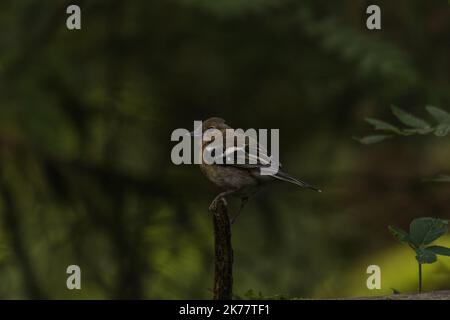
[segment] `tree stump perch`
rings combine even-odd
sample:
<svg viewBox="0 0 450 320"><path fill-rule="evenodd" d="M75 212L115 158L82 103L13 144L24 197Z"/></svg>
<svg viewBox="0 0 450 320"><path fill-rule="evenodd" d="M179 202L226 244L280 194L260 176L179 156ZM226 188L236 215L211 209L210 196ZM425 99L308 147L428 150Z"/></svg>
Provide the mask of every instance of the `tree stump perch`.
<svg viewBox="0 0 450 320"><path fill-rule="evenodd" d="M214 240L215 244L214 269L214 276L213 299L216 300L232 300L232 292L233 278L232 274L233 258L233 253L231 241L231 228L230 221L227 210L227 205L225 199L219 199L216 203L212 211L213 211Z"/></svg>

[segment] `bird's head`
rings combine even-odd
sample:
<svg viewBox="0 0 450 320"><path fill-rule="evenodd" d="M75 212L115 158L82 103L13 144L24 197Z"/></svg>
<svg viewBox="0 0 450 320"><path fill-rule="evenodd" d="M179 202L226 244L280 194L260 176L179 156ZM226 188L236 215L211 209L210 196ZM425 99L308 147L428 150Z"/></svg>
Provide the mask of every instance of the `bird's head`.
<svg viewBox="0 0 450 320"><path fill-rule="evenodd" d="M221 131L223 135L224 134L226 129L230 129L231 127L226 124L224 119L217 117L212 117L202 121L202 125L201 136L202 136L203 144L206 144L211 142L215 140L214 131L217 132L217 130ZM191 132L190 135L195 137L196 136L196 132L199 133L197 127L197 129Z"/></svg>
<svg viewBox="0 0 450 320"><path fill-rule="evenodd" d="M202 132L204 132L208 130L209 129L216 129L221 131L226 129L230 128L225 122L225 120L221 118L217 117L211 117L213 118L208 118L208 119L202 122Z"/></svg>

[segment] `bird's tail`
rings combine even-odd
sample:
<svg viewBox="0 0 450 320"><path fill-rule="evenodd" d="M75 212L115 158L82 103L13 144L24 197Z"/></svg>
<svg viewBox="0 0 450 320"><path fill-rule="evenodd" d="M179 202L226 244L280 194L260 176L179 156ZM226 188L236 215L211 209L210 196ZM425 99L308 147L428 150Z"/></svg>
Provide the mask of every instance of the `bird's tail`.
<svg viewBox="0 0 450 320"><path fill-rule="evenodd" d="M310 189L319 192L323 192L320 189L313 186L308 183L297 179L281 171L278 171L273 177L280 180L292 183L301 187Z"/></svg>

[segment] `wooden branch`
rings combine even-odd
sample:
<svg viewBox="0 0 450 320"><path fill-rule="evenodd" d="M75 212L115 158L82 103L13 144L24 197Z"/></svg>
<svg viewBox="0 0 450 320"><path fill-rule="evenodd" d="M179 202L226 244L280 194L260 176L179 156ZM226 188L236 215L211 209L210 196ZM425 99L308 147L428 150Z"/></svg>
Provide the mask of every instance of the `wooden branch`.
<svg viewBox="0 0 450 320"><path fill-rule="evenodd" d="M232 292L233 278L232 273L233 257L233 253L231 241L231 227L229 217L227 211L227 206L225 200L221 199L216 202L213 212L214 238L215 244L215 255L214 262L215 266L214 273L214 279L213 300L232 300Z"/></svg>

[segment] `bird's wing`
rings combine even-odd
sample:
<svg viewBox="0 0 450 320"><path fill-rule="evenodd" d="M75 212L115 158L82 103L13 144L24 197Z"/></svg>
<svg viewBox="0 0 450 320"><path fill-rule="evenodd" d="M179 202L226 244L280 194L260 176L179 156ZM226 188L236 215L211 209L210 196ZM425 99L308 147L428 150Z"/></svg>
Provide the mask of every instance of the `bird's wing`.
<svg viewBox="0 0 450 320"><path fill-rule="evenodd" d="M223 163L222 165L246 169L255 169L264 168L266 171L266 176L270 176L275 179L292 183L304 188L308 188L320 192L321 190L304 181L295 178L279 170L280 163L272 169L273 159L268 154L267 150L256 142L256 140L248 136L243 146L238 146L224 147L221 152L213 157L217 160L222 160L217 163Z"/></svg>
<svg viewBox="0 0 450 320"><path fill-rule="evenodd" d="M297 179L284 172L280 171L279 171L273 175L273 177L279 180L289 182L299 186L303 188L307 188L318 192L322 192L320 189L302 180Z"/></svg>
<svg viewBox="0 0 450 320"><path fill-rule="evenodd" d="M247 136L244 145L240 146L234 146L228 147L224 146L223 152L215 157L216 159L221 158L224 165L229 165L237 167L250 169L253 168L271 167L273 161L272 157L268 155L268 152L266 148L257 143L257 141L251 137ZM277 166L281 167L280 162Z"/></svg>

